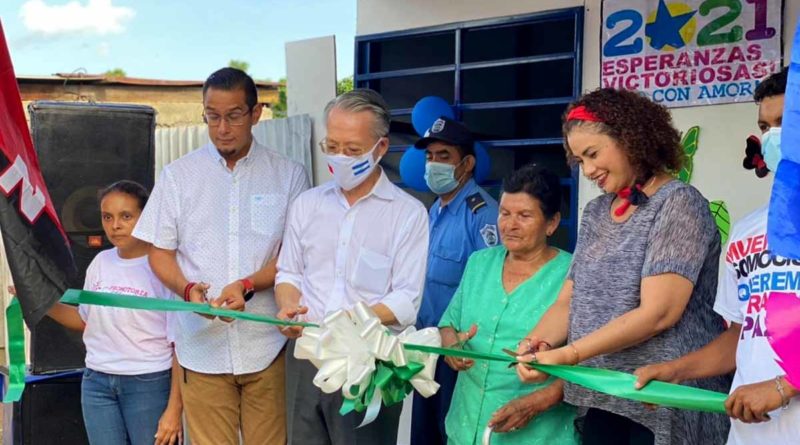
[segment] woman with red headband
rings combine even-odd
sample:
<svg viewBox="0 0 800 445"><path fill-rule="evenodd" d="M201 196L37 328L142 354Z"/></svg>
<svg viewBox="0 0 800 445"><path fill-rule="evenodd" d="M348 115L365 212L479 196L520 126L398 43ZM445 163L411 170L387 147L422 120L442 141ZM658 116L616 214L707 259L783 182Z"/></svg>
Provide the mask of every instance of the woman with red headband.
<svg viewBox="0 0 800 445"><path fill-rule="evenodd" d="M723 330L723 323L712 309L717 282L720 237L706 200L695 188L673 178L684 162L680 137L667 110L636 92L601 89L585 95L569 107L563 123L564 145L569 159L580 166L583 174L605 193L587 204L584 210L571 269L556 302L520 345L520 361L550 364L575 364L631 372L643 365L679 357L708 343ZM727 436L728 420L722 415L660 408L647 410L641 403L620 399L568 384L565 388L565 400L586 412L579 425L584 444L722 444ZM721 377L686 384L722 392L728 391L729 379ZM548 376L520 364L517 368L521 380L540 383ZM533 355L524 347L530 344L541 345Z"/></svg>

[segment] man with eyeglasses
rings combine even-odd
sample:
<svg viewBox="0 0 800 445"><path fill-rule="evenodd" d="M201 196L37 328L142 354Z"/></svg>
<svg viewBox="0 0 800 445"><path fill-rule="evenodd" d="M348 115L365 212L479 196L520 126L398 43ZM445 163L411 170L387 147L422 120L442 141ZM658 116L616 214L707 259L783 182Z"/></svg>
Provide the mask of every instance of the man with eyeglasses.
<svg viewBox="0 0 800 445"><path fill-rule="evenodd" d="M423 287L428 243L428 228L425 208L419 201L393 185L378 163L389 148L389 110L383 98L373 90L357 89L333 99L325 109L327 136L320 145L334 180L303 193L291 205L282 249L279 257L275 293L280 310L278 318L288 319L303 315L310 321L319 322L329 313L342 309L349 309L359 302L367 303L385 325L398 330L415 323ZM294 341L290 340L286 362L288 441L289 445L340 444L396 444L401 404L383 408L373 422L361 427L363 413L338 414L343 398L341 393L325 394L312 383L317 370L310 362L293 358ZM301 335L302 328L287 328L281 331L293 340Z"/></svg>
<svg viewBox="0 0 800 445"><path fill-rule="evenodd" d="M253 139L251 129L259 120L261 112L253 79L238 69L224 68L212 73L203 86L204 119L208 126L210 143L165 166L134 232L134 236L153 244L149 256L151 267L160 280L176 294L188 301L271 316L277 312L273 291L277 258L289 205L298 195L309 187L308 177L303 167L271 151ZM191 313L182 313L175 318L176 353L183 372L180 386L190 438L195 444L239 444L240 436L244 444L276 444L285 442L284 337L267 325L209 318Z"/></svg>

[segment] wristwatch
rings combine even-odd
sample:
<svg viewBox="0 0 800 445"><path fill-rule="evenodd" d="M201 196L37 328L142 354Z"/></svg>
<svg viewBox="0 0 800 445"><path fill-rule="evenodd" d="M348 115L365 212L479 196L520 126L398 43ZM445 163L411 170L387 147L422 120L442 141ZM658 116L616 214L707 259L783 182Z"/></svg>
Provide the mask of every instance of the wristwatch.
<svg viewBox="0 0 800 445"><path fill-rule="evenodd" d="M239 281L243 284L244 290L244 299L247 303L254 295L255 291L254 286L251 280L247 278L244 278Z"/></svg>

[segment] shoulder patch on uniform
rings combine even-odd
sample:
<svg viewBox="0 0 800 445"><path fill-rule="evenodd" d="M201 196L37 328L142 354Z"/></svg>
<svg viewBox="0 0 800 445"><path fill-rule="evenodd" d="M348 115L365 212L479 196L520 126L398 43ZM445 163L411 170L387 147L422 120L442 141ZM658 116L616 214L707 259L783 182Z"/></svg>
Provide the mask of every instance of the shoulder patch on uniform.
<svg viewBox="0 0 800 445"><path fill-rule="evenodd" d="M487 246L492 247L497 245L498 241L498 236L497 229L496 225L491 224L487 224L479 230L481 236Z"/></svg>
<svg viewBox="0 0 800 445"><path fill-rule="evenodd" d="M466 198L466 202L468 206L473 213L476 213L479 208L486 206L486 200L482 197L480 193L476 193L471 195Z"/></svg>

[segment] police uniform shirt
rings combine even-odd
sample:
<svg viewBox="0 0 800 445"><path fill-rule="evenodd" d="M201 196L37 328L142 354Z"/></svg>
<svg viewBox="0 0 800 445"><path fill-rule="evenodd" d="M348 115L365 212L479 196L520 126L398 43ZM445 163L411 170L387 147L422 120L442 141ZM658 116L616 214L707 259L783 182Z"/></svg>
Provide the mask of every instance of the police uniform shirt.
<svg viewBox="0 0 800 445"><path fill-rule="evenodd" d="M500 239L497 227L498 205L496 201L471 178L450 202L442 208L440 198L434 203L429 212L430 247L428 253L428 265L422 301L417 323L418 327L435 327L448 305L460 282L467 260L472 253L483 248L499 245Z"/></svg>

